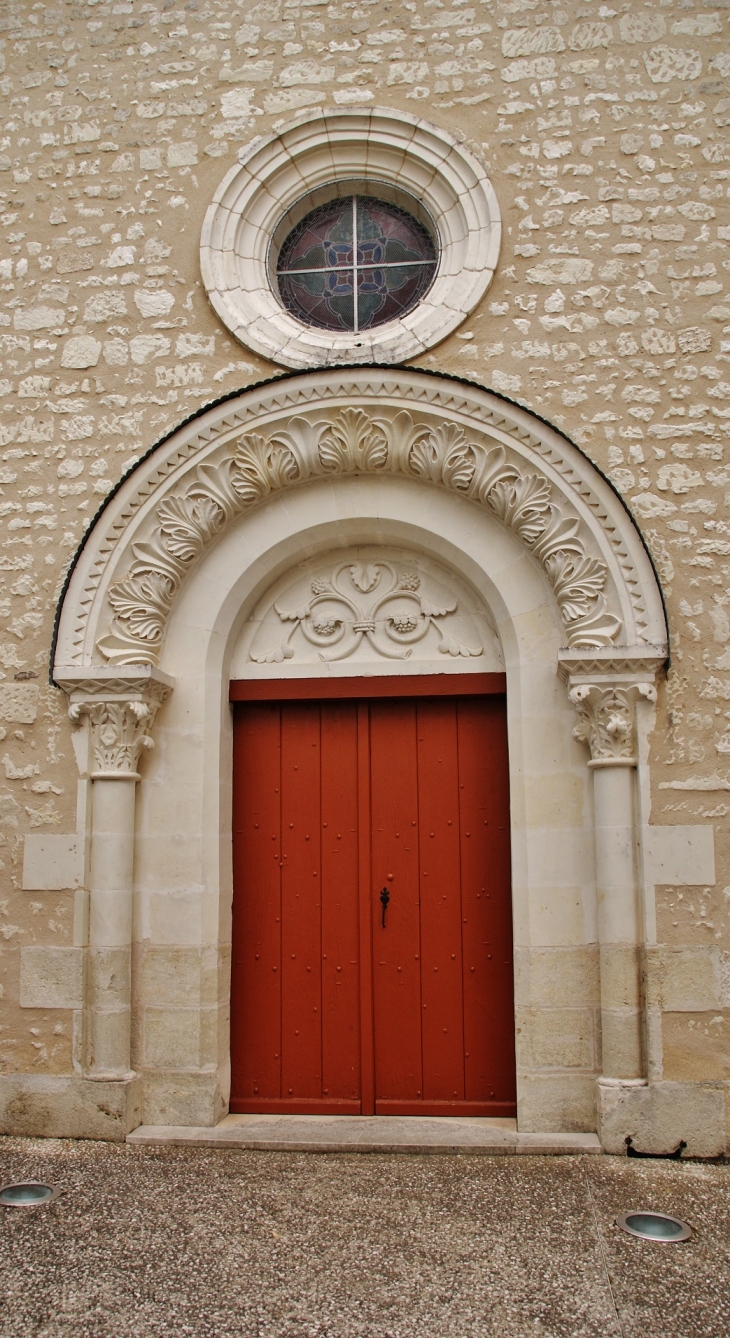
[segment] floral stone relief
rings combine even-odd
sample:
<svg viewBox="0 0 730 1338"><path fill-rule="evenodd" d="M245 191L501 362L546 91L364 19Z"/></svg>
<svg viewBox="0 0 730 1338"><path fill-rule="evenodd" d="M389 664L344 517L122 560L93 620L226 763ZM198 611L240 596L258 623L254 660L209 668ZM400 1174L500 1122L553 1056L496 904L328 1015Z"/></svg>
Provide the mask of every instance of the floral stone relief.
<svg viewBox="0 0 730 1338"><path fill-rule="evenodd" d="M481 506L508 527L535 557L552 587L564 625L567 645L578 648L607 647L619 638L623 623L610 611L604 591L609 573L604 562L588 553L581 519L555 500L553 486L545 475L525 468L524 460L510 457L505 446L448 421L417 417L406 410L369 414L358 408L347 408L329 417L317 412L293 417L268 436L249 431L228 444L217 462L198 465L192 482L186 482L157 506L154 529L147 542L134 544L135 559L125 577L110 587L108 600L113 616L110 633L97 641L98 650L112 663L158 662L169 615L185 575L202 552L238 516L278 491L327 475L388 472L444 487Z"/></svg>

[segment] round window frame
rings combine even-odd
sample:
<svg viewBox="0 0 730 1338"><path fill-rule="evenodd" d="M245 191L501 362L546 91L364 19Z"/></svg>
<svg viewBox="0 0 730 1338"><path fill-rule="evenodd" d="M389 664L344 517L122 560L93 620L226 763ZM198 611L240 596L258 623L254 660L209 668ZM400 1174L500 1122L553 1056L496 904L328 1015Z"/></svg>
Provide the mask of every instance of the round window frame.
<svg viewBox="0 0 730 1338"><path fill-rule="evenodd" d="M483 165L452 135L413 115L376 108L363 111L322 109L300 115L286 130L247 146L219 185L204 220L200 248L201 271L208 298L220 319L241 344L277 364L298 369L345 363L397 363L418 356L457 329L484 296L496 268L501 238L501 219L496 195ZM403 316L362 332L332 331L304 324L283 307L271 271L272 239L283 240L282 222L303 201L325 202L354 180L371 190L387 188L420 204L436 230L438 261L433 283L415 307Z"/></svg>
<svg viewBox="0 0 730 1338"><path fill-rule="evenodd" d="M372 180L353 179L333 181L316 192L308 192L299 198L283 217L269 242L267 261L270 283L278 301L305 330L318 329L331 334L345 333L352 340L369 331L342 332L310 323L298 317L286 307L280 290L278 264L281 250L294 228L316 209L337 199L348 201L354 196L373 198L384 204L394 205L408 214L427 231L435 252L435 263L435 269L427 288L410 309L414 310L430 293L437 276L441 249L441 237L435 221L422 203L401 188L393 187L390 183ZM372 326L373 331L382 326L396 323L405 317L397 317Z"/></svg>

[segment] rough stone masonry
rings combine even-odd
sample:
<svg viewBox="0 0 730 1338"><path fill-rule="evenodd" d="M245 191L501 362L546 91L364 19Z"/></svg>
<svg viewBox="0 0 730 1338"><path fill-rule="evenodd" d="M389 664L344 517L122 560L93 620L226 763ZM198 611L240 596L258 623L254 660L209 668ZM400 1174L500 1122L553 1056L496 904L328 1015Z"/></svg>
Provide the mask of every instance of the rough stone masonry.
<svg viewBox="0 0 730 1338"><path fill-rule="evenodd" d="M0 620L0 835L3 886L0 898L0 1068L4 1073L71 1074L79 1061L73 1007L44 1007L33 973L36 948L74 945L73 892L22 892L20 874L25 834L75 829L76 769L65 697L47 682L54 611L70 561L100 502L150 445L204 403L279 370L241 347L211 312L198 274L201 219L220 179L242 146L281 127L302 108L387 106L424 115L457 137L490 168L505 226L499 266L486 298L459 332L413 364L472 379L507 396L558 426L607 474L638 520L662 581L672 637L672 666L660 694L652 751L652 822L715 825L716 885L658 888L658 947L646 985L661 1013L665 1079L730 1083L730 521L730 2L703 6L687 0L453 0L311 0L18 3L9 2L0 17L0 350Z"/></svg>

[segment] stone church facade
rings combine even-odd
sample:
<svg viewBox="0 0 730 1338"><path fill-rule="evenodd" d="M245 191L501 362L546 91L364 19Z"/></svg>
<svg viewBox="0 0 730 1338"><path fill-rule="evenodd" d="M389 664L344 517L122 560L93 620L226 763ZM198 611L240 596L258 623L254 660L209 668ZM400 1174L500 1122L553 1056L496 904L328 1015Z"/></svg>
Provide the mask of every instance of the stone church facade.
<svg viewBox="0 0 730 1338"><path fill-rule="evenodd" d="M277 947L283 994L257 993L253 873L267 758L254 776L252 702L356 702L359 751L351 753L360 862L352 886L339 880L361 911L351 1014L327 991L326 835L290 858L318 917L315 1049L353 1041L348 1101L363 1112L512 1112L522 1132L597 1132L606 1151L666 1151L682 1140L698 1156L726 1152L730 1008L730 21L725 5L597 0L187 0L187 3L10 4L0 20L0 1112L6 1133L122 1139L138 1125L214 1126L229 1109L338 1111L319 1069L260 1090L247 1007L265 1024L275 996L282 1053L301 1055L285 1007L305 1012L313 996ZM453 928L456 994L441 993L435 1027L449 1037L411 1094L379 1092L377 951L400 914L398 871L375 880L376 800L365 804L363 702L500 698L507 750L499 802L510 807L503 927L509 935L508 988ZM469 1089L469 1017L483 1026L498 998L506 1096L484 1076ZM455 924L468 926L466 809L459 809L460 853L421 811L421 894L415 900L425 917L429 839L462 869ZM285 921L288 828L273 853L279 915ZM448 787L437 778L440 756L418 774L449 813ZM492 897L490 867L475 864L479 896ZM427 1001L427 949L414 988Z"/></svg>

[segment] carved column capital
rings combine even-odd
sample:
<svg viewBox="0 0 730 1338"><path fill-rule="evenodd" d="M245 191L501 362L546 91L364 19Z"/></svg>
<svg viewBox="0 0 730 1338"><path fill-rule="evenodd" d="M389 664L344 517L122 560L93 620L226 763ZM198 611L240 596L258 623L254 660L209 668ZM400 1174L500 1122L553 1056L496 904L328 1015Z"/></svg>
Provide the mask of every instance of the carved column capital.
<svg viewBox="0 0 730 1338"><path fill-rule="evenodd" d="M143 752L154 746L151 730L158 708L172 690L174 680L151 665L140 665L121 671L107 666L82 670L56 671L56 682L69 695L69 719L78 726L85 717L90 724L92 759L90 775L93 780L119 779L135 781L139 779L138 764Z"/></svg>
<svg viewBox="0 0 730 1338"><path fill-rule="evenodd" d="M137 768L142 749L152 749L154 742L149 733L159 702L148 703L132 699L109 699L100 701L71 703L68 716L75 723L80 723L83 716L88 717L91 727L91 738L94 760L94 769L91 773L91 779L126 778L136 781L140 777Z"/></svg>
<svg viewBox="0 0 730 1338"><path fill-rule="evenodd" d="M638 699L656 701L656 688L652 682L583 682L570 685L568 695L578 714L578 723L573 730L573 735L577 740L587 743L591 752L590 766L635 766L637 762L635 732L635 704Z"/></svg>

